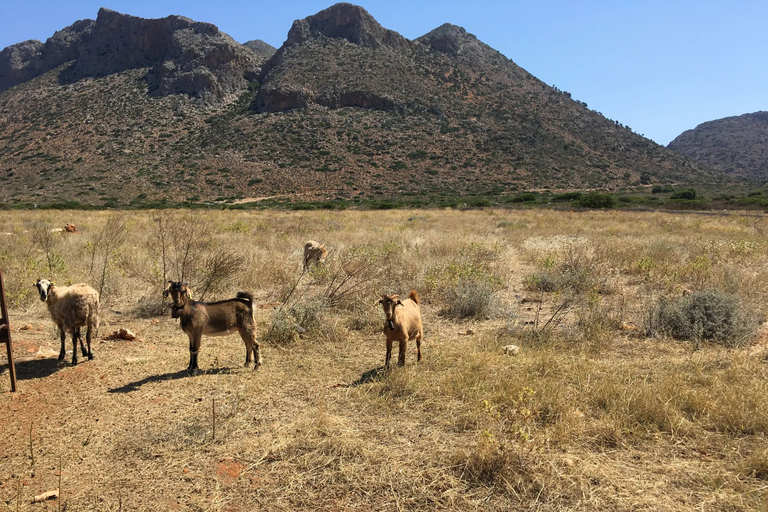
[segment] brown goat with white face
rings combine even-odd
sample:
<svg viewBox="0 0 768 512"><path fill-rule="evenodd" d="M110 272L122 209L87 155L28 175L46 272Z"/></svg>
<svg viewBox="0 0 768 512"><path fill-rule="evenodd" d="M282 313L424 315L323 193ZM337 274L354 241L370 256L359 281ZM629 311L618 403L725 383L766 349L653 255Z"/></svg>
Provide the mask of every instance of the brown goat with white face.
<svg viewBox="0 0 768 512"><path fill-rule="evenodd" d="M404 367L408 341L415 338L417 345L417 362L422 360L421 343L423 335L423 330L420 312L419 298L415 290L411 290L408 299L400 300L399 295L383 295L379 302L382 306L386 317L384 328L386 339L386 353L385 366L389 367L392 349L393 341L397 340L399 344L398 365Z"/></svg>
<svg viewBox="0 0 768 512"><path fill-rule="evenodd" d="M173 302L172 318L180 318L181 329L188 335L189 341L190 360L187 371L192 374L199 374L198 361L198 353L200 348L202 335L213 336L221 336L238 332L246 347L246 367L251 363L253 354L254 370L258 369L262 362L259 348L259 344L256 340L256 326L253 314L253 295L240 291L235 298L211 303L199 302L189 298L189 291L186 283L169 281L170 285L168 289L164 291L164 296L170 295Z"/></svg>

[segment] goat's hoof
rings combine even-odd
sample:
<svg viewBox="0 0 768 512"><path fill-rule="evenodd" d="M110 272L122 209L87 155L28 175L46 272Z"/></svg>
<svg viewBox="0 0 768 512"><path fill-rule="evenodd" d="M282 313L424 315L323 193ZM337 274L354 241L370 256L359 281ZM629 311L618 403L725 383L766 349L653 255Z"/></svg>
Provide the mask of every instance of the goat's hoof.
<svg viewBox="0 0 768 512"><path fill-rule="evenodd" d="M201 371L198 369L200 368L188 368L186 372L190 375L196 376L201 374Z"/></svg>
<svg viewBox="0 0 768 512"><path fill-rule="evenodd" d="M76 366L78 363L77 359L73 359L72 362L72 366Z"/></svg>
<svg viewBox="0 0 768 512"><path fill-rule="evenodd" d="M65 354L64 352L60 352L59 357L58 355L58 360L63 360L65 358Z"/></svg>
<svg viewBox="0 0 768 512"><path fill-rule="evenodd" d="M90 353L86 356L88 356L88 360L93 360L94 358L93 354L91 353Z"/></svg>

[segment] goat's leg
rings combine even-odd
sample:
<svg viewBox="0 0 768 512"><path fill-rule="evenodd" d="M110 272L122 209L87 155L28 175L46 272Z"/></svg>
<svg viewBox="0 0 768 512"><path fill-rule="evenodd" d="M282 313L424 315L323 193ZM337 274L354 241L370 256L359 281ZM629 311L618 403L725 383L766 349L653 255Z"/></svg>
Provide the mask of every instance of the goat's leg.
<svg viewBox="0 0 768 512"><path fill-rule="evenodd" d="M407 349L407 337L403 337L399 342L398 365L399 366L405 366L406 353Z"/></svg>
<svg viewBox="0 0 768 512"><path fill-rule="evenodd" d="M60 352L58 358L58 360L63 360L65 357L65 339L66 335L65 331L61 326L60 329L60 337L61 343Z"/></svg>
<svg viewBox="0 0 768 512"><path fill-rule="evenodd" d="M86 335L86 340L88 349L87 352L87 356L90 361L94 358L91 347L91 338L92 332L90 324L87 328ZM81 342L82 344L82 340L81 338ZM85 352L84 355L86 355Z"/></svg>
<svg viewBox="0 0 768 512"><path fill-rule="evenodd" d="M254 370L258 370L258 369L262 364L262 359L260 351L260 345L254 336L252 343L252 347L254 360Z"/></svg>
<svg viewBox="0 0 768 512"><path fill-rule="evenodd" d="M392 350L393 340L388 337L386 341L386 350L385 367L389 369Z"/></svg>
<svg viewBox="0 0 768 512"><path fill-rule="evenodd" d="M82 356L85 357L88 355L84 346L80 328L78 327L76 330L77 336L80 342L80 347Z"/></svg>
<svg viewBox="0 0 768 512"><path fill-rule="evenodd" d="M245 344L246 350L246 359L244 365L244 367L248 367L252 360L252 343L251 339L247 336L243 336L245 337L242 337Z"/></svg>
<svg viewBox="0 0 768 512"><path fill-rule="evenodd" d="M416 338L417 350L417 362L420 362L422 359L421 345L422 337L422 333L420 330L417 334Z"/></svg>
<svg viewBox="0 0 768 512"><path fill-rule="evenodd" d="M196 375L201 374L198 365L198 356L199 350L201 343L202 334L189 334L189 339L190 343L189 347L190 355L190 361L187 369L187 373Z"/></svg>
<svg viewBox="0 0 768 512"><path fill-rule="evenodd" d="M73 348L73 353L72 364L73 366L77 365L78 340L80 337L80 333L79 328L73 328L71 334L72 334Z"/></svg>

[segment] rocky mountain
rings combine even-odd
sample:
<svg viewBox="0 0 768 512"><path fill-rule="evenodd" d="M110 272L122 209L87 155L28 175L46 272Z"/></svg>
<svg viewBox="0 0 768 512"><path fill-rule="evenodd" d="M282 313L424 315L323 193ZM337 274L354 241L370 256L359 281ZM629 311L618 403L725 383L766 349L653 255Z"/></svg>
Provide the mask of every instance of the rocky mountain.
<svg viewBox="0 0 768 512"><path fill-rule="evenodd" d="M67 63L59 75L59 82L73 84L88 78L96 78L140 68L149 68L144 77L151 93L156 95L185 94L195 97L206 103L219 103L227 96L243 89L258 75L263 56L237 43L212 24L196 22L180 16L171 16L161 19L144 19L126 15L102 7L96 20L82 20L56 33L44 43L37 41L27 41L4 49L0 56L0 92L27 81Z"/></svg>
<svg viewBox="0 0 768 512"><path fill-rule="evenodd" d="M242 44L246 47L252 50L258 54L263 61L267 60L275 54L277 50L276 48L261 40L252 40Z"/></svg>
<svg viewBox="0 0 768 512"><path fill-rule="evenodd" d="M239 45L212 25L175 16L151 21L101 9L95 21L82 20L44 42L27 42L4 49L0 57L0 175L0 204L75 202L103 206L261 199L362 201L398 197L427 198L472 195L505 198L529 189L630 189L653 183L721 183L724 176L658 145L544 83L458 26L444 25L413 41L383 27L360 6L338 4L292 24L285 43L277 51L258 40Z"/></svg>
<svg viewBox="0 0 768 512"><path fill-rule="evenodd" d="M691 130L685 131L670 143L668 148L707 165L718 168L731 175L740 176L755 180L768 180L768 112L759 112L729 117L703 123Z"/></svg>

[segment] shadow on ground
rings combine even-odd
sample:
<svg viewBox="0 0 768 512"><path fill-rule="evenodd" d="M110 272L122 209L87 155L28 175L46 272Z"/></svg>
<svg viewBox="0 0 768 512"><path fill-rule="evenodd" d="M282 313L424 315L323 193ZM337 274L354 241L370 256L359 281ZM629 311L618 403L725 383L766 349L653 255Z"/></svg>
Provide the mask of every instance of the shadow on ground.
<svg viewBox="0 0 768 512"><path fill-rule="evenodd" d="M383 379L388 373L389 371L386 367L382 366L365 372L356 380L349 384L338 384L332 387L345 388L349 388L356 387L360 385L372 383Z"/></svg>
<svg viewBox="0 0 768 512"><path fill-rule="evenodd" d="M47 377L57 372L59 368L68 364L63 361L55 359L33 359L26 361L16 361L15 366L17 380L27 380ZM0 367L0 375L4 375L9 372L7 365Z"/></svg>
<svg viewBox="0 0 768 512"><path fill-rule="evenodd" d="M157 375L152 375L138 381L129 383L117 388L113 388L108 390L109 393L127 393L139 390L143 385L148 383L180 379L183 378L191 378L195 377L187 372L185 368L185 370ZM209 375L215 375L233 372L231 368L219 368L201 372L200 376Z"/></svg>

